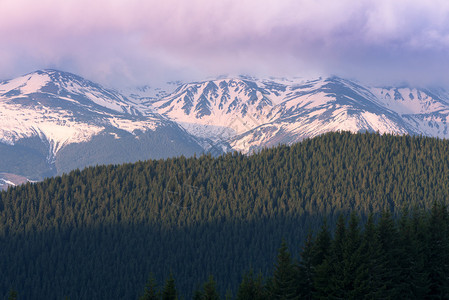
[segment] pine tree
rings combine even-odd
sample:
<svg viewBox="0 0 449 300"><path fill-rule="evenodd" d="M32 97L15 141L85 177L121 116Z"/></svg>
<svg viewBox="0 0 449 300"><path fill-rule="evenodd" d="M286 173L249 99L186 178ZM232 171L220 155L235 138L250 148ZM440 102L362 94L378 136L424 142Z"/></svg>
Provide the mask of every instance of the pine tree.
<svg viewBox="0 0 449 300"><path fill-rule="evenodd" d="M429 240L427 219L423 210L415 208L412 212L410 223L412 238L412 245L413 257L412 265L413 279L412 286L413 296L416 298L424 298L428 294L430 285L429 274L426 266L429 247L428 238Z"/></svg>
<svg viewBox="0 0 449 300"><path fill-rule="evenodd" d="M327 219L325 219L323 224L316 238L313 249L313 270L314 274L313 281L313 285L314 289L313 294L314 298L325 298L330 292L331 268L329 261L330 259L329 253L331 248L332 240L327 224Z"/></svg>
<svg viewBox="0 0 449 300"><path fill-rule="evenodd" d="M198 285L193 294L193 300L202 300L204 296L202 291L200 287Z"/></svg>
<svg viewBox="0 0 449 300"><path fill-rule="evenodd" d="M251 299L258 300L268 299L266 293L265 293L261 274L255 279L252 269L250 271L244 274L243 278L238 290L236 300L249 300Z"/></svg>
<svg viewBox="0 0 449 300"><path fill-rule="evenodd" d="M296 293L296 277L297 275L289 252L285 240L282 240L281 246L279 249L277 259L273 276L272 285L270 293L271 295L271 299L298 299L298 295Z"/></svg>
<svg viewBox="0 0 449 300"><path fill-rule="evenodd" d="M143 300L156 300L160 298L159 296L159 292L157 290L157 286L155 278L153 273L151 273L148 281L145 287L144 294L138 299Z"/></svg>
<svg viewBox="0 0 449 300"><path fill-rule="evenodd" d="M381 216L377 229L378 229L379 242L382 249L382 262L386 267L381 279L385 287L385 293L384 297L397 299L401 297L400 292L400 269L398 264L399 254L399 235L394 221L389 211L384 211Z"/></svg>
<svg viewBox="0 0 449 300"><path fill-rule="evenodd" d="M306 241L302 250L300 254L300 260L298 268L297 284L297 290L296 294L300 295L300 299L312 299L315 291L314 287L315 267L313 263L314 261L314 254L313 250L315 245L311 232L307 236Z"/></svg>
<svg viewBox="0 0 449 300"><path fill-rule="evenodd" d="M381 299L385 288L382 281L382 277L385 271L385 265L383 262L383 255L376 228L374 221L374 216L370 214L366 223L362 237L360 248L361 258L361 262L356 271L354 282L354 290L356 294L365 295L364 297L368 299Z"/></svg>
<svg viewBox="0 0 449 300"><path fill-rule="evenodd" d="M420 264L421 259L419 256L424 254L420 254L419 243L415 237L411 220L408 209L404 208L398 223L399 235L399 253L397 261L399 268L399 285L398 283L399 293L405 298L414 299L422 298L426 295L418 290L420 289L422 278L421 274L422 272Z"/></svg>
<svg viewBox="0 0 449 300"><path fill-rule="evenodd" d="M313 258L312 265L316 267L317 266L321 264L327 256L329 252L331 244L331 237L327 224L327 219L324 219L324 221L313 245L313 251L312 249Z"/></svg>
<svg viewBox="0 0 449 300"><path fill-rule="evenodd" d="M174 278L173 278L172 274L170 274L168 279L167 279L166 283L162 292L162 300L177 300L178 298L177 290L176 290Z"/></svg>
<svg viewBox="0 0 449 300"><path fill-rule="evenodd" d="M448 228L448 214L446 206L435 202L432 207L429 221L428 232L429 239L428 242L429 251L427 259L427 269L429 274L430 284L428 296L430 298L435 298L444 299L449 298L449 280L448 276L449 272L449 251Z"/></svg>
<svg viewBox="0 0 449 300"><path fill-rule="evenodd" d="M201 298L204 300L219 300L220 298L218 293L216 289L216 283L212 275L210 275L208 280L204 285L203 297Z"/></svg>
<svg viewBox="0 0 449 300"><path fill-rule="evenodd" d="M346 299L360 299L365 295L355 288L356 283L357 269L362 263L363 259L360 246L361 245L361 241L358 217L356 215L353 211L350 216L349 224L347 232L345 239L344 245L343 282L343 288Z"/></svg>
<svg viewBox="0 0 449 300"><path fill-rule="evenodd" d="M324 274L324 279L328 278L327 288L326 286L322 291L329 296L344 299L346 293L344 285L345 275L344 271L345 271L344 261L345 257L345 252L346 230L345 217L341 214L340 214L337 221L334 239L333 239L330 250L330 253L327 260L325 260L326 264L321 267L319 276L323 276L323 272L328 272L328 274ZM327 270L322 267L327 266Z"/></svg>

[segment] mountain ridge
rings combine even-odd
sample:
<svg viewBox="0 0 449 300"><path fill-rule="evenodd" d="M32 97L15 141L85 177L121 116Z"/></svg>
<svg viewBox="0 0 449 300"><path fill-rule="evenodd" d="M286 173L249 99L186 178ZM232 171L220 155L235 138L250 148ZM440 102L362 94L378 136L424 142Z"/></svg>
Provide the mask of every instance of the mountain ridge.
<svg viewBox="0 0 449 300"><path fill-rule="evenodd" d="M184 154L192 155L203 150L196 139L175 123L155 112L149 111L141 114L140 106L122 95L71 73L53 70L39 70L14 79L0 82L0 144L10 155L0 160L0 171L14 173L35 179L69 170L62 167L66 163L75 168L102 163L114 163L129 162L141 159L160 158ZM10 163L21 159L15 155L19 146L27 153L33 152L38 156L33 164L46 165L47 171L43 173L15 170ZM99 147L91 142L101 140L103 144ZM111 159L101 159L100 151ZM72 151L71 155L66 154L75 147L80 153ZM126 147L132 155L127 155ZM91 153L87 157L82 153ZM60 160L65 156L64 163Z"/></svg>
<svg viewBox="0 0 449 300"><path fill-rule="evenodd" d="M372 132L432 136L449 139L447 124L449 120L449 93L441 88L420 88L408 86L375 87L335 76L324 78L279 78L259 79L249 76L224 76L214 79L179 84L171 93L156 87L144 86L128 91L126 96L117 90L107 88L74 74L46 68L13 79L0 81L0 151L9 158L0 162L0 172L12 173L35 179L95 164L129 162L141 159L161 158L207 152L217 155L236 150L246 153L281 144L290 144L331 131ZM27 164L36 164L36 168L28 166L16 167L14 162L23 158L27 155ZM45 166L45 171L30 171ZM174 89L175 83L171 82L167 86Z"/></svg>
<svg viewBox="0 0 449 300"><path fill-rule="evenodd" d="M447 122L449 115L449 94L443 89L436 90L408 87L373 87L334 76L308 80L301 78L292 80L282 79L226 78L185 84L173 93L154 102L155 110L177 122L193 135L228 142L232 149L246 153L280 143L292 144L308 137L313 137L329 131L347 130L352 132L365 131L377 131L381 133L410 134L422 134L428 136L447 137ZM223 105L223 95L228 93L227 86L232 81L238 82L238 88L233 89L234 111ZM220 132L214 126L221 127ZM217 105L217 99L222 101ZM262 109L260 103L264 104Z"/></svg>

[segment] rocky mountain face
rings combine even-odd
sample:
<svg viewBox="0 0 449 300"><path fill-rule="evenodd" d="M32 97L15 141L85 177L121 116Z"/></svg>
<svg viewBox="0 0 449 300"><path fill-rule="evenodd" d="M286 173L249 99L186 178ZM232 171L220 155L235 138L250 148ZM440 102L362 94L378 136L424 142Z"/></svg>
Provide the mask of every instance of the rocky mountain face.
<svg viewBox="0 0 449 300"><path fill-rule="evenodd" d="M409 87L373 87L336 77L313 79L259 79L241 76L216 79L179 85L173 92L147 86L120 92L108 89L73 74L54 70L41 70L10 80L0 82L0 172L21 175L34 180L91 165L128 162L140 160L208 152L216 155L235 150L247 153L278 144L290 144L331 131L344 130L354 132L374 131L382 133L405 134L418 134L448 138L447 122L449 118L449 93L442 89L424 89ZM173 90L174 83L169 83L169 87Z"/></svg>

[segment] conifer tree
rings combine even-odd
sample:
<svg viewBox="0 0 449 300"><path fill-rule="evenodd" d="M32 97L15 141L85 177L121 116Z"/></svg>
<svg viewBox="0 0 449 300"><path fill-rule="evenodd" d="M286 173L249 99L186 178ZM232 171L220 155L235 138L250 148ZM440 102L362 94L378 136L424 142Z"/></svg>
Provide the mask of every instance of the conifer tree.
<svg viewBox="0 0 449 300"><path fill-rule="evenodd" d="M324 219L323 224L320 229L319 233L317 235L316 240L313 244L313 248L312 252L313 258L312 265L316 267L322 263L328 254L330 249L331 243L331 236L328 227L327 223L327 219Z"/></svg>
<svg viewBox="0 0 449 300"><path fill-rule="evenodd" d="M382 277L385 271L385 265L383 262L383 254L374 222L374 216L370 214L365 225L361 240L360 250L361 258L361 262L356 271L354 282L354 289L355 293L364 295L368 299L377 299L382 298L383 292L385 288L382 282Z"/></svg>
<svg viewBox="0 0 449 300"><path fill-rule="evenodd" d="M331 267L329 262L330 258L329 254L332 242L332 240L327 224L327 219L325 219L323 224L316 238L313 249L313 270L314 274L313 281L313 286L314 290L313 292L314 298L318 298L325 297L330 293L330 287L329 283L331 278Z"/></svg>
<svg viewBox="0 0 449 300"><path fill-rule="evenodd" d="M349 224L347 232L344 243L344 247L343 280L343 287L345 298L350 299L360 299L365 295L355 287L356 283L355 282L357 274L357 269L362 263L363 259L360 246L361 245L361 241L358 217L356 215L353 211L350 216Z"/></svg>
<svg viewBox="0 0 449 300"><path fill-rule="evenodd" d="M297 290L296 294L300 295L300 299L312 299L314 291L315 291L314 286L315 269L314 262L314 254L313 252L315 244L311 233L309 233L306 239L305 244L300 254L300 260L298 268L298 275L296 280L297 282Z"/></svg>
<svg viewBox="0 0 449 300"><path fill-rule="evenodd" d="M216 289L216 283L212 275L210 275L208 280L204 285L203 297L201 298L204 300L219 300L220 298L218 293Z"/></svg>
<svg viewBox="0 0 449 300"><path fill-rule="evenodd" d="M293 263L289 252L285 240L282 240L281 246L279 249L276 263L275 267L272 281L272 285L270 293L271 295L270 299L298 299L295 282L297 282L296 277L297 277Z"/></svg>
<svg viewBox="0 0 449 300"><path fill-rule="evenodd" d="M429 235L427 234L428 228L426 213L421 209L414 208L410 218L410 229L412 236L412 248L408 250L413 252L414 256L411 266L413 274L412 284L411 288L413 292L413 296L416 298L425 298L429 291L430 284L429 273L426 267L429 247L428 244Z"/></svg>
<svg viewBox="0 0 449 300"><path fill-rule="evenodd" d="M435 202L432 207L430 215L428 231L429 238L428 243L429 250L427 260L427 269L429 274L430 284L428 296L430 298L437 298L442 299L449 298L449 250L448 227L448 213L445 205Z"/></svg>
<svg viewBox="0 0 449 300"><path fill-rule="evenodd" d="M173 277L171 273L168 278L162 292L162 300L177 300L178 298L178 294L175 286L175 282Z"/></svg>
<svg viewBox="0 0 449 300"><path fill-rule="evenodd" d="M422 280L420 267L421 269L420 262L421 260L419 250L419 245L415 237L408 209L404 208L399 219L398 224L399 235L398 244L399 252L397 261L399 268L399 278L398 285L399 293L405 298L414 299L422 298L426 295L419 292Z"/></svg>
<svg viewBox="0 0 449 300"><path fill-rule="evenodd" d="M314 291L313 298L318 299L328 299L330 296L332 291L331 280L333 280L333 276L332 269L329 255L321 264L316 267L316 273L314 279Z"/></svg>
<svg viewBox="0 0 449 300"><path fill-rule="evenodd" d="M258 300L268 299L264 289L262 278L261 274L256 278L255 278L252 270L244 274L243 278L238 290L236 300L247 300L251 299Z"/></svg>
<svg viewBox="0 0 449 300"><path fill-rule="evenodd" d="M382 214L377 227L378 231L379 240L382 250L382 261L386 267L381 279L385 287L385 297L390 298L400 298L400 271L398 263L399 255L399 241L397 228L390 212L385 210Z"/></svg>
<svg viewBox="0 0 449 300"><path fill-rule="evenodd" d="M193 300L202 300L204 295L203 294L203 293L200 287L198 285L193 294Z"/></svg>
<svg viewBox="0 0 449 300"><path fill-rule="evenodd" d="M160 299L158 289L157 291L157 286L155 278L153 273L151 273L148 281L145 287L144 294L138 299L141 300L155 300Z"/></svg>
<svg viewBox="0 0 449 300"><path fill-rule="evenodd" d="M327 294L332 297L340 298L344 299L345 295L344 284L345 277L344 270L345 247L346 235L346 230L345 217L341 214L340 214L337 221L334 239L333 239L330 250L330 253L326 262L328 270L321 268L319 276L324 276L324 281L328 275L328 283L326 289L323 290L324 294ZM323 274L323 272L328 272L328 274Z"/></svg>

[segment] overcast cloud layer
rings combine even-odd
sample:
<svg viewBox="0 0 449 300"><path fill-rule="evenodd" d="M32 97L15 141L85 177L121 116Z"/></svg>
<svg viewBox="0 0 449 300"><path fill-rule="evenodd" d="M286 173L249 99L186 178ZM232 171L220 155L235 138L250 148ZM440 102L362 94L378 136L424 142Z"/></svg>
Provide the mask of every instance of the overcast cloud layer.
<svg viewBox="0 0 449 300"><path fill-rule="evenodd" d="M412 84L449 86L449 0L422 1L388 0L216 0L149 0L60 0L0 0L0 78L9 78L39 69L54 68L73 72L107 85L143 84L171 80L193 80L224 74L250 74L260 76L311 76L332 74L377 84L408 82Z"/></svg>

